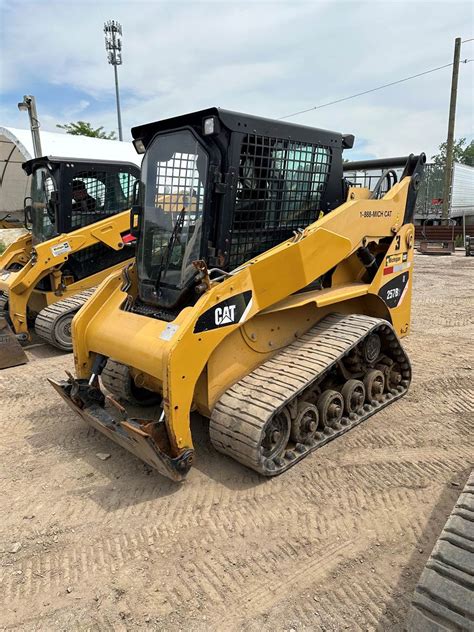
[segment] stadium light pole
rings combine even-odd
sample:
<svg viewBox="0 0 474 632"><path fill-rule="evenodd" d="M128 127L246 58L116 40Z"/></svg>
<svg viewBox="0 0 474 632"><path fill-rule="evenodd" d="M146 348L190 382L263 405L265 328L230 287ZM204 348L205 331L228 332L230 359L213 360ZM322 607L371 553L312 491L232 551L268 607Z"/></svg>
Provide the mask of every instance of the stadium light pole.
<svg viewBox="0 0 474 632"><path fill-rule="evenodd" d="M116 97L117 116L118 124L119 140L123 141L119 91L118 76L117 66L122 64L122 28L121 24L114 20L110 20L104 23L105 47L107 54L108 63L114 66Z"/></svg>
<svg viewBox="0 0 474 632"><path fill-rule="evenodd" d="M37 112L35 99L33 95L24 95L22 102L18 103L18 110L28 112L30 123L30 129L32 134L33 146L35 157L40 157L43 155L41 145L39 129L40 125Z"/></svg>

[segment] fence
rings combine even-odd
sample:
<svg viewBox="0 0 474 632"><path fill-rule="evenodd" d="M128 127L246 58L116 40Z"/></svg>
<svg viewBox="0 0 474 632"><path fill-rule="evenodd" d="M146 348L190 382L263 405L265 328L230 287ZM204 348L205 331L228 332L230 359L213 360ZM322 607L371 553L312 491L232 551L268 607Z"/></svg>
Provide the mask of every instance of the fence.
<svg viewBox="0 0 474 632"><path fill-rule="evenodd" d="M415 237L416 241L425 239L437 241L447 241L463 235L463 227L458 225L454 226L417 226L415 228ZM466 225L465 230L465 234L474 236L474 224Z"/></svg>

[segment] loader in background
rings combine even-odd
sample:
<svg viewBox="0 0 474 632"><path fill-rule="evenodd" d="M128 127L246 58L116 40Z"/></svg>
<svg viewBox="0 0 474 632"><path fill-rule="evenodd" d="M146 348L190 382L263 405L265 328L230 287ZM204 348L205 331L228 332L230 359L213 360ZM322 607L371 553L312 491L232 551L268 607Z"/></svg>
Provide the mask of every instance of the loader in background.
<svg viewBox="0 0 474 632"><path fill-rule="evenodd" d="M68 404L88 423L172 480L184 480L195 458L189 419L192 408L210 419L210 440L217 450L264 475L278 475L320 447L344 433L405 394L411 379L410 363L398 339L409 333L411 304L414 231L412 216L425 161L425 155L343 164L342 150L353 146L353 136L212 108L133 128L136 150L145 153L141 173L141 203L132 209L138 243L136 261L108 277L72 321L76 377L50 382ZM380 168L384 170L372 190L344 177L343 170ZM163 402L159 418L131 417L118 399L146 404ZM399 181L394 168L404 167Z"/></svg>
<svg viewBox="0 0 474 632"><path fill-rule="evenodd" d="M121 162L56 158L51 156L32 159L23 165L25 172L32 177L31 197L24 213L31 226L31 232L22 236L9 246L0 257L0 369L26 362L26 356L19 343L30 340L32 327L40 338L64 351L71 351L71 322L73 316L98 284L110 273L119 269L134 256L135 239L130 236L130 209L140 170L137 164Z"/></svg>
<svg viewBox="0 0 474 632"><path fill-rule="evenodd" d="M15 217L9 213L8 213L1 217L0 218L0 230L13 229L20 229L25 228L25 224L19 219Z"/></svg>

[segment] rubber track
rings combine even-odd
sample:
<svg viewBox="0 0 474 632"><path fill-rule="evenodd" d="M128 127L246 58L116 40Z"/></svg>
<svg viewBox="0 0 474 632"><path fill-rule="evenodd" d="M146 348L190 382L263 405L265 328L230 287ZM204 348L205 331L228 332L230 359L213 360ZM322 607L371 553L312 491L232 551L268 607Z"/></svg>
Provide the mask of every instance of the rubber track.
<svg viewBox="0 0 474 632"><path fill-rule="evenodd" d="M412 632L434 632L443 630L474 630L474 470L470 476L433 550L417 585L407 620L407 631Z"/></svg>
<svg viewBox="0 0 474 632"><path fill-rule="evenodd" d="M304 335L257 368L226 391L217 402L210 419L210 439L216 449L264 475L275 475L284 471L316 449L363 421L380 409L406 393L411 376L409 361L388 322L384 320L362 315L352 315L330 314ZM316 440L309 445L298 444L284 453L284 458L264 459L261 454L261 443L265 423L291 400L326 373L343 357L365 337L372 332L377 332L389 339L396 359L402 367L403 380L399 386L384 395L382 401L365 404L363 413L343 418L338 428L327 428L316 434Z"/></svg>
<svg viewBox="0 0 474 632"><path fill-rule="evenodd" d="M126 399L130 396L129 381L130 379L128 367L120 363L109 360L106 365L101 375L103 384L111 394L117 397Z"/></svg>
<svg viewBox="0 0 474 632"><path fill-rule="evenodd" d="M61 348L57 343L54 333L55 326L58 320L67 314L78 311L91 295L92 295L96 288L92 288L78 293L68 298L56 302L40 311L36 318L34 327L37 335L45 340L52 345Z"/></svg>
<svg viewBox="0 0 474 632"><path fill-rule="evenodd" d="M7 291L4 291L0 292L0 312L5 310L5 307L8 301L9 295Z"/></svg>

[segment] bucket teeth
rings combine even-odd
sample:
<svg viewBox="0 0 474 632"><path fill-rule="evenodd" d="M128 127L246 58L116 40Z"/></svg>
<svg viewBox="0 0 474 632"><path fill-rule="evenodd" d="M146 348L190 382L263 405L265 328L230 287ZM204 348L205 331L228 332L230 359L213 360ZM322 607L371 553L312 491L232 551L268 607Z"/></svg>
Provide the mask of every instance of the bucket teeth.
<svg viewBox="0 0 474 632"><path fill-rule="evenodd" d="M24 364L28 362L27 357L17 338L11 329L5 317L0 314L0 369L2 369Z"/></svg>
<svg viewBox="0 0 474 632"><path fill-rule="evenodd" d="M87 381L70 378L66 381L58 382L48 379L50 383L72 409L81 416L86 423L103 433L109 438L138 457L163 475L175 481L180 481L185 479L193 461L194 449L185 449L175 456L171 452L171 448L165 424L164 422L148 419L139 419L128 417L125 410L119 405L119 419L115 418L105 407L106 399L99 388L88 385ZM113 409L118 409L114 404Z"/></svg>

